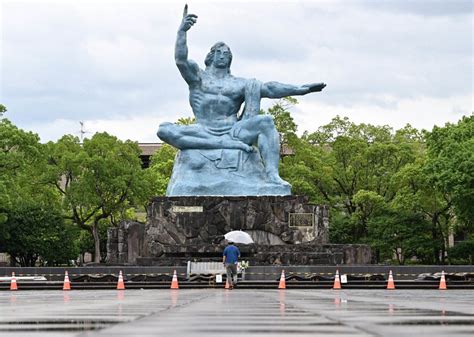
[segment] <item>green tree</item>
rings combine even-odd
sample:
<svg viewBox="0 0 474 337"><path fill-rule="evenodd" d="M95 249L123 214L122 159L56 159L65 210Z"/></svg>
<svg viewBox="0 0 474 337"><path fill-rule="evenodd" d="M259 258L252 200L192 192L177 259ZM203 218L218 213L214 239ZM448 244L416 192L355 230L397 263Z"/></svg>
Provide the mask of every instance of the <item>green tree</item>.
<svg viewBox="0 0 474 337"><path fill-rule="evenodd" d="M463 241L454 246L449 249L450 262L456 264L474 264L474 239L472 236L469 240Z"/></svg>
<svg viewBox="0 0 474 337"><path fill-rule="evenodd" d="M36 205L22 202L11 209L8 213L8 219L4 225L6 229L6 235L0 241L4 251L10 255L13 264L17 263L21 266L34 266L40 257L45 264L52 265L66 263L70 260L76 258L78 252L74 244L74 237L75 233L65 222L58 205L50 204L48 208L43 205Z"/></svg>
<svg viewBox="0 0 474 337"><path fill-rule="evenodd" d="M57 189L63 197L63 206L67 213L67 218L82 229L90 232L94 240L94 262L100 262L101 256L101 244L99 225L107 219L113 224L116 218L123 218L127 210L135 205L144 204L151 194L149 178L141 168L139 157L140 152L137 143L129 141L124 142L106 133L97 133L90 139L85 139L81 146L78 138L68 135L63 137L56 143L49 143L49 180Z"/></svg>
<svg viewBox="0 0 474 337"><path fill-rule="evenodd" d="M55 205L59 202L58 194L43 180L47 165L45 146L39 143L39 137L35 134L21 130L7 119L3 118L0 122L0 251L5 251L11 254L13 263L19 263L23 265L32 265L40 255L51 263L56 263L57 259L53 259L47 252L54 252L59 259L70 250L66 248L62 249L55 239L59 234L63 239L68 235L67 228L54 219ZM50 210L52 219L45 219L46 213L42 210ZM0 106L1 113L6 111L5 106ZM45 226L52 225L51 229Z"/></svg>
<svg viewBox="0 0 474 337"><path fill-rule="evenodd" d="M297 128L297 126L291 114L290 109L295 105L299 103L296 98L290 97L286 97L279 100L265 112L261 111L272 116L275 124L275 126L280 135L280 140L282 144L288 144L295 140Z"/></svg>
<svg viewBox="0 0 474 337"><path fill-rule="evenodd" d="M280 171L281 176L292 185L292 194L305 195L309 197L311 202L318 203L331 203L333 199L331 192L333 190L332 186L333 182L332 177L332 167L327 164L328 157L323 148L312 144L303 136L303 138L291 137L290 145L292 154L281 158Z"/></svg>
<svg viewBox="0 0 474 337"><path fill-rule="evenodd" d="M369 234L368 229L368 224L372 215L368 212L368 201L376 202L385 208L395 196L396 191L393 187L392 180L393 175L406 165L413 162L417 157L420 150L420 134L408 125L404 128L395 132L388 126L375 126L368 124L355 124L347 118L336 117L328 124L320 127L316 132L303 134L302 140L319 150L307 151L318 156L318 160L311 160L316 164L308 170L314 178L311 184L316 187L321 199L332 206L333 213L339 213L331 225L335 227L349 226L350 230L338 228L333 233L341 233L344 237L332 236L335 241L348 240L361 243L367 242ZM350 232L351 236L346 236Z"/></svg>
<svg viewBox="0 0 474 337"><path fill-rule="evenodd" d="M422 261L431 261L432 242L429 229L431 224L420 213L406 212L395 212L389 209L386 209L370 218L368 225L370 237L370 242L376 253L378 261L391 261L394 255L398 263L402 265L406 263L406 259L415 256Z"/></svg>
<svg viewBox="0 0 474 337"><path fill-rule="evenodd" d="M194 124L196 123L196 119L193 117L180 117L176 123L176 124L183 125L189 125Z"/></svg>
<svg viewBox="0 0 474 337"><path fill-rule="evenodd" d="M290 153L281 157L279 170L281 177L292 184L292 190L293 194L307 195L312 202L318 203L323 202L324 198L330 198L323 193L327 190L322 187L327 183L328 172L322 172L322 153L321 148L313 146L304 136L301 138L296 135L297 126L291 114L291 110L298 102L294 97L286 97L278 101L266 111L261 111L262 114L268 114L273 117L276 128L280 135L281 145Z"/></svg>
<svg viewBox="0 0 474 337"><path fill-rule="evenodd" d="M147 173L150 177L150 180L153 181L153 187L154 195L159 195L164 196L172 173L174 162L175 157L177 153L177 149L167 144L163 144L161 148L152 156L150 166Z"/></svg>
<svg viewBox="0 0 474 337"><path fill-rule="evenodd" d="M11 208L17 201L40 200L47 205L49 198L55 198L50 189L49 191L41 179L46 163L45 158L44 148L39 142L39 136L30 132L26 132L18 128L7 119L0 119L0 223L5 222L7 214Z"/></svg>
<svg viewBox="0 0 474 337"><path fill-rule="evenodd" d="M368 225L371 220L383 210L385 210L387 206L385 199L380 195L373 191L369 191L361 189L353 196L353 202L357 209L352 213L351 217L351 221L354 225L353 233L355 237L364 238L362 237L368 236Z"/></svg>
<svg viewBox="0 0 474 337"><path fill-rule="evenodd" d="M474 120L474 115L469 116L465 116L456 124L447 123L444 127L439 127L435 126L431 132L427 133L426 137L427 141L428 157L425 169L430 181L440 192L448 195L453 205L457 217L471 229L474 228Z"/></svg>
<svg viewBox="0 0 474 337"><path fill-rule="evenodd" d="M78 248L79 253L81 257L80 261L84 262L86 253L94 252L95 247L94 238L91 236L89 231L81 230L79 228L79 233L76 238L75 243ZM99 230L100 246L101 260L104 261L107 256L107 243L108 239L107 236L108 228L113 225L108 221L104 220L99 223Z"/></svg>
<svg viewBox="0 0 474 337"><path fill-rule="evenodd" d="M430 226L424 228L430 236L431 249L432 253L430 258L424 257L426 263L443 263L446 249L448 245L448 237L451 231L453 222L452 209L452 203L450 200L449 195L440 191L430 182L430 178L425 169L426 157L426 152L424 156L420 156L415 162L405 166L395 174L392 180L394 188L397 190L396 195L391 204L392 209L397 212L417 214L421 214L425 220L429 222Z"/></svg>

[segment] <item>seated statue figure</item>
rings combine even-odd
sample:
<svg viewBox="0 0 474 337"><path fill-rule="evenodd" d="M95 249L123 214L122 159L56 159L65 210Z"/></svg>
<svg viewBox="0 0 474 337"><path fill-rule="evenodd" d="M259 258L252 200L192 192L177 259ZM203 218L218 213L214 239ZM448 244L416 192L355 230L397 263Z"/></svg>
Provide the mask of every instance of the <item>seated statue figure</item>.
<svg viewBox="0 0 474 337"><path fill-rule="evenodd" d="M303 95L321 90L327 85L320 83L297 86L274 82L262 83L256 80L240 78L232 76L230 70L232 54L228 46L222 42L218 42L212 47L205 60L206 70L201 70L196 63L188 58L187 31L196 23L197 15L188 14L186 4L181 24L178 30L175 48L175 61L182 76L189 86L189 99L196 121L194 125L161 124L157 133L158 137L165 142L179 149L167 191L167 196L226 195L291 195L291 186L279 176L278 169L280 149L279 136L271 116L259 114L261 97L280 98L295 95ZM239 114L240 108L244 104L243 112Z"/></svg>

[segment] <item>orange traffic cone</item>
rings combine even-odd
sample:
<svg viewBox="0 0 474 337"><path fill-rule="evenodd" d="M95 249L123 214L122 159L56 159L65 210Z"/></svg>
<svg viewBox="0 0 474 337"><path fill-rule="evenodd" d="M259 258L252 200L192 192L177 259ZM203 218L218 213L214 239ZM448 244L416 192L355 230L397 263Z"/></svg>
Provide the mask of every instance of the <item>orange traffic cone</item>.
<svg viewBox="0 0 474 337"><path fill-rule="evenodd" d="M390 269L389 274L389 276L387 285L387 289L391 290L396 288L395 287L392 271Z"/></svg>
<svg viewBox="0 0 474 337"><path fill-rule="evenodd" d="M441 276L439 287L440 290L445 290L447 289L445 275L444 271L442 271Z"/></svg>
<svg viewBox="0 0 474 337"><path fill-rule="evenodd" d="M63 290L69 290L71 289L70 282L68 275L68 273L69 272L65 271L65 274L63 286Z"/></svg>
<svg viewBox="0 0 474 337"><path fill-rule="evenodd" d="M285 273L283 269L282 271L279 283L278 289L286 289L286 284Z"/></svg>
<svg viewBox="0 0 474 337"><path fill-rule="evenodd" d="M122 271L120 270L117 284L117 288L115 289L120 290L125 290L125 287L123 277Z"/></svg>
<svg viewBox="0 0 474 337"><path fill-rule="evenodd" d="M14 291L18 290L17 283L16 279L15 274L16 273L12 272L11 282L10 286L10 290Z"/></svg>
<svg viewBox="0 0 474 337"><path fill-rule="evenodd" d="M333 286L333 289L341 289L341 285L339 276L339 272L340 271L336 270L336 273Z"/></svg>
<svg viewBox="0 0 474 337"><path fill-rule="evenodd" d="M176 270L174 270L171 286L170 288L173 289L179 289L178 280Z"/></svg>

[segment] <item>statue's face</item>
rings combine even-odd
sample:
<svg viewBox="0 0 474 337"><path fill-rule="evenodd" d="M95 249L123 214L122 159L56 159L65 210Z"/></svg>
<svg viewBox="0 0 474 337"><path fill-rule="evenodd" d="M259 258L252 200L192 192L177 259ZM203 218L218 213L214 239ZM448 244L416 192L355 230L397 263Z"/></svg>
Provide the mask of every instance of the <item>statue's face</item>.
<svg viewBox="0 0 474 337"><path fill-rule="evenodd" d="M215 50L213 63L214 67L219 68L227 68L230 66L231 58L231 53L228 47L226 46L223 46L219 47Z"/></svg>

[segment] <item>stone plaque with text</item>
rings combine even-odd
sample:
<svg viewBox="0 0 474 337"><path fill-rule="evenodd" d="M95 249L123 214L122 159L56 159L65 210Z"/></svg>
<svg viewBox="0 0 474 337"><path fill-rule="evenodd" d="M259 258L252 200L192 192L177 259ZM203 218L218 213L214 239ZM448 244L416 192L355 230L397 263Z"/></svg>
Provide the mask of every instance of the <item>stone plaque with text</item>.
<svg viewBox="0 0 474 337"><path fill-rule="evenodd" d="M195 212L202 213L203 211L203 206L172 206L172 212L177 213L190 213Z"/></svg>
<svg viewBox="0 0 474 337"><path fill-rule="evenodd" d="M314 225L314 214L312 213L289 213L289 226L292 227L310 227Z"/></svg>

